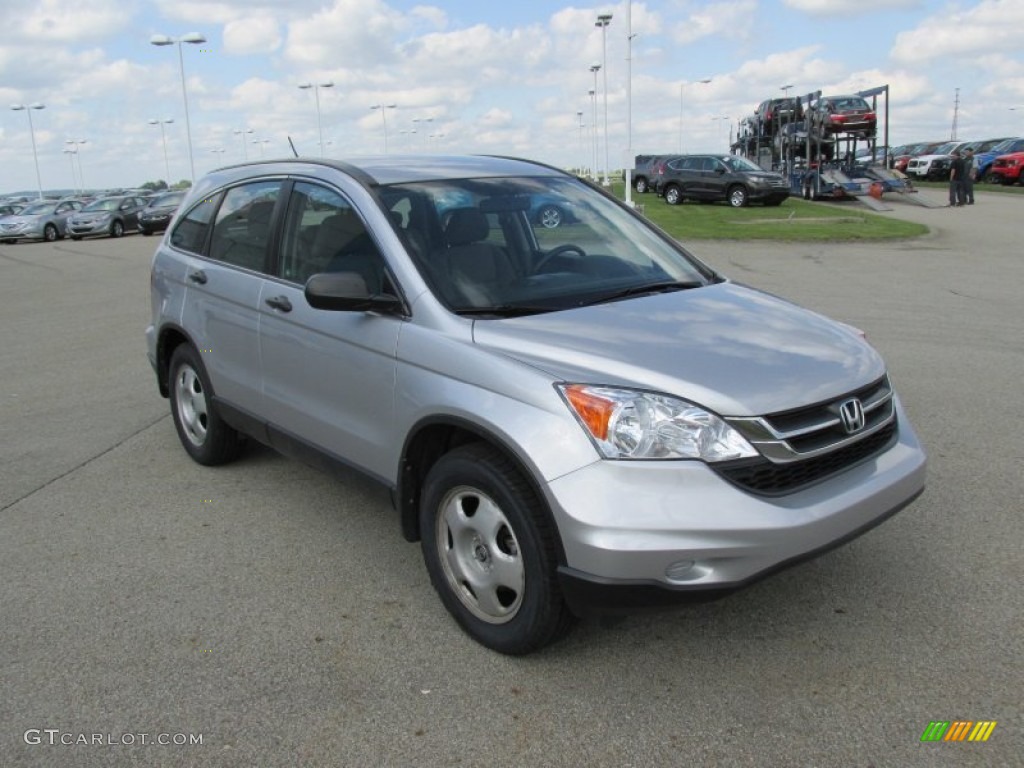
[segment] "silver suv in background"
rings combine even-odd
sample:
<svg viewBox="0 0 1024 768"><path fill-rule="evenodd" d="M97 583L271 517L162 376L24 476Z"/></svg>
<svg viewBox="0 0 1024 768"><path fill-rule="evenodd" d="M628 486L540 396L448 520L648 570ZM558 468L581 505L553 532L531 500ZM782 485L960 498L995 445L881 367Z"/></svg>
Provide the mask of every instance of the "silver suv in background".
<svg viewBox="0 0 1024 768"><path fill-rule="evenodd" d="M151 285L152 321L146 332L148 355L184 450L199 464L215 465L235 459L249 438L324 466L353 466L389 487L405 539L419 542L433 586L451 615L476 641L503 653L523 655L559 638L579 615L614 613L724 594L864 533L913 500L924 489L925 457L878 354L855 329L726 279L610 195L552 167L508 158L387 156L339 162L300 159L240 165L216 171L198 182L154 255ZM547 229L529 212L553 196L572 205L573 220Z"/></svg>

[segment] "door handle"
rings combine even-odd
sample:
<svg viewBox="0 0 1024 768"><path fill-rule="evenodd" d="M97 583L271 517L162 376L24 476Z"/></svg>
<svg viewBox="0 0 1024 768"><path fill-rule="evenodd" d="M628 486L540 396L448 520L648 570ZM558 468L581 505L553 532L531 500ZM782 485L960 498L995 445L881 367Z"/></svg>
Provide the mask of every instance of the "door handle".
<svg viewBox="0 0 1024 768"><path fill-rule="evenodd" d="M284 296L267 298L265 301L267 305L282 312L290 312L292 309L292 305L288 298Z"/></svg>
<svg viewBox="0 0 1024 768"><path fill-rule="evenodd" d="M207 280L206 274L203 270L199 269L189 273L188 278L191 281L198 284L206 284Z"/></svg>

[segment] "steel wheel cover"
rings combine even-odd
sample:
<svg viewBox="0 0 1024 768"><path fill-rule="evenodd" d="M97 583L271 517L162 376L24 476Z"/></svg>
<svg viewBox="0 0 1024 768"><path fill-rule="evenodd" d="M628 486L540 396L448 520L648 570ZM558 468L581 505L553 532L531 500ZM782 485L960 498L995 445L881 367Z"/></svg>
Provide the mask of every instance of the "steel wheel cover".
<svg viewBox="0 0 1024 768"><path fill-rule="evenodd" d="M196 447L201 447L207 439L208 419L208 406L201 380L194 368L188 365L183 365L178 371L175 381L175 403L177 411L178 419L188 440Z"/></svg>
<svg viewBox="0 0 1024 768"><path fill-rule="evenodd" d="M490 624L503 624L513 619L521 606L525 587L525 571L518 543L507 518L499 506L487 495L472 487L460 486L449 490L437 510L436 545L443 572L450 588L464 606L477 618Z"/></svg>

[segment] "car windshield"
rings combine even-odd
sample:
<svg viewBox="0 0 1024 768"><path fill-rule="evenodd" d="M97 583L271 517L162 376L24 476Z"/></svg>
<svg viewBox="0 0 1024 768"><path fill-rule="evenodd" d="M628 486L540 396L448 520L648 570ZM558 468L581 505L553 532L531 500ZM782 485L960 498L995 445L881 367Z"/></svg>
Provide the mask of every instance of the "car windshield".
<svg viewBox="0 0 1024 768"><path fill-rule="evenodd" d="M21 211L21 215L39 215L52 212L54 205L51 203L38 203L27 207Z"/></svg>
<svg viewBox="0 0 1024 768"><path fill-rule="evenodd" d="M934 154L951 154L953 150L959 147L961 143L953 141L955 142L948 142L938 147L934 150Z"/></svg>
<svg viewBox="0 0 1024 768"><path fill-rule="evenodd" d="M714 273L601 192L576 179L556 177L510 177L419 182L381 187L380 196L395 228L423 276L440 300L456 313L485 317L503 317L561 310L648 293L687 289L702 286L718 279Z"/></svg>
<svg viewBox="0 0 1024 768"><path fill-rule="evenodd" d="M731 155L728 155L717 158L722 162L732 171L750 172L751 171L761 172L764 170L748 159L739 156Z"/></svg>
<svg viewBox="0 0 1024 768"><path fill-rule="evenodd" d="M120 203L120 199L101 199L93 202L81 209L85 212L106 211L118 210L117 209Z"/></svg>
<svg viewBox="0 0 1024 768"><path fill-rule="evenodd" d="M1003 152L1011 151L1010 147L1011 148L1018 139L1011 138L1003 141L995 145L990 151L998 153Z"/></svg>

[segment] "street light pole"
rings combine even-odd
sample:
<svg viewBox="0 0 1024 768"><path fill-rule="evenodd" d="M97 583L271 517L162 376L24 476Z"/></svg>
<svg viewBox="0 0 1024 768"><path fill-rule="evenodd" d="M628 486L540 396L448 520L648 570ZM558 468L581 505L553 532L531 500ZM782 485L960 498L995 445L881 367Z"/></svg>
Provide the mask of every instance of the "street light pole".
<svg viewBox="0 0 1024 768"><path fill-rule="evenodd" d="M237 129L233 130L233 135L239 135L241 139L241 143L243 150L243 155L244 161L248 162L247 145L248 139L246 138L247 134L253 134L255 130L250 128L248 129Z"/></svg>
<svg viewBox="0 0 1024 768"><path fill-rule="evenodd" d="M579 175L581 176L585 175L586 156L583 140L583 129L584 125L583 120L583 111L578 109L577 113L579 132L579 148L581 159L580 171Z"/></svg>
<svg viewBox="0 0 1024 768"><path fill-rule="evenodd" d="M594 145L593 158L592 178L596 181L598 178L600 137L598 127L597 96L598 89L597 78L602 65L595 63L591 65L590 70L593 74L594 84L594 88L589 92L592 98L593 128Z"/></svg>
<svg viewBox="0 0 1024 768"><path fill-rule="evenodd" d="M28 105L18 104L11 105L11 110L16 111L26 111L30 128L30 135L36 174L37 178L38 196L40 200L43 198L42 189L41 178L38 161L37 150L34 135L34 127L31 116L31 110L43 110L46 106L38 101Z"/></svg>
<svg viewBox="0 0 1024 768"><path fill-rule="evenodd" d="M609 175L609 146L608 123L608 107L607 100L608 96L607 75L606 44L607 28L612 18L612 14L607 13L598 15L595 25L601 28L602 32L602 67L603 89L604 129L605 154L604 161L604 175L603 186L610 186Z"/></svg>
<svg viewBox="0 0 1024 768"><path fill-rule="evenodd" d="M72 172L73 186L75 193L78 194L80 190L79 190L77 174L75 168L74 155L76 154L76 150L66 148L61 151L68 155Z"/></svg>
<svg viewBox="0 0 1024 768"><path fill-rule="evenodd" d="M321 114L319 98L318 92L320 88L330 88L335 85L331 80L323 83L315 83L308 82L297 86L301 89L312 89L314 93L315 97L316 110L318 127L318 134L321 157L324 157L324 145L322 129Z"/></svg>
<svg viewBox="0 0 1024 768"><path fill-rule="evenodd" d="M384 104L382 103L369 106L371 110L379 109L382 116L384 133L384 154L388 154L388 136L386 118L386 109L395 109L397 105L393 103L391 104Z"/></svg>
<svg viewBox="0 0 1024 768"><path fill-rule="evenodd" d="M164 159L165 159L165 166L166 182L169 188L172 182L170 174L165 131L164 124L169 124L174 122L172 118L167 118L163 120L151 119L147 122L152 125L159 125L161 133Z"/></svg>
<svg viewBox="0 0 1024 768"><path fill-rule="evenodd" d="M158 46L177 45L178 49L180 70L186 125L186 133L191 175L190 179L194 184L195 176L193 150L191 138L190 119L182 50L182 43L199 44L206 42L205 36L196 32L192 32L175 39L165 35L153 35L150 40L151 44Z"/></svg>
<svg viewBox="0 0 1024 768"><path fill-rule="evenodd" d="M265 158L264 157L264 148L266 144L270 143L270 139L254 139L252 143L259 145L261 159Z"/></svg>
<svg viewBox="0 0 1024 768"><path fill-rule="evenodd" d="M75 140L68 139L64 143L74 145L78 161L79 173L83 194L85 190L84 173L82 162L81 146L89 142L85 139Z"/></svg>
<svg viewBox="0 0 1024 768"><path fill-rule="evenodd" d="M631 90L632 68L632 44L633 36L631 22L631 0L627 0L626 13L627 41L627 144L624 162L625 167L624 176L626 204L633 208L632 191L632 167L635 161L632 145L632 103Z"/></svg>

